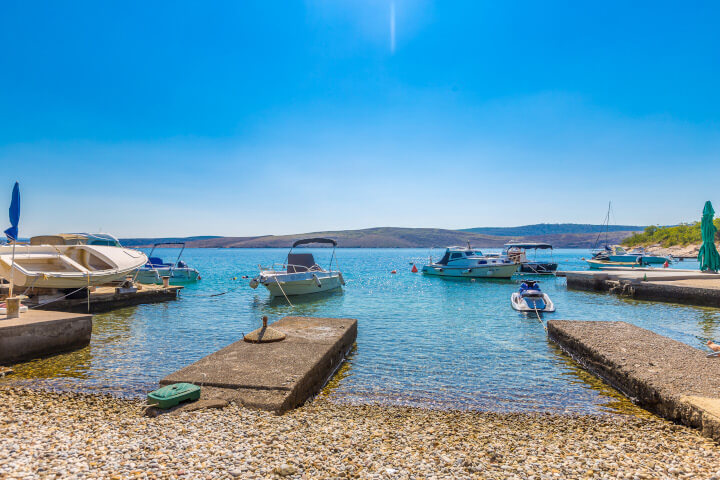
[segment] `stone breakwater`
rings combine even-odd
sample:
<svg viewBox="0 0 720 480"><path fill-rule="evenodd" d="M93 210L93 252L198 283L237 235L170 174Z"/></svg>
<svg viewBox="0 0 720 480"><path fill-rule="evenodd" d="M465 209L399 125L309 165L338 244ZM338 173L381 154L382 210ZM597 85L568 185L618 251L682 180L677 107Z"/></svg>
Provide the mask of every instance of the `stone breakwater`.
<svg viewBox="0 0 720 480"><path fill-rule="evenodd" d="M654 417L644 418L625 416L572 416L541 414L504 414L473 412L455 412L391 407L334 405L324 398L281 416L233 405L221 410L200 410L150 418L142 416L143 402L80 394L41 392L8 387L0 389L0 478L281 478L511 478L534 479L576 478L720 478L720 447L687 428Z"/></svg>

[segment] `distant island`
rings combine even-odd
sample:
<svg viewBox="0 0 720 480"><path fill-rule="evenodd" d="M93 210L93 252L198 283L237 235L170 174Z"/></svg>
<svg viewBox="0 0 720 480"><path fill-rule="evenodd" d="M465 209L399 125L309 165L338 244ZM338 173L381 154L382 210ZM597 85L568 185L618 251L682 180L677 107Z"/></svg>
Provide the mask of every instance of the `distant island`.
<svg viewBox="0 0 720 480"><path fill-rule="evenodd" d="M599 234L605 241L605 233L607 228L607 240L611 243L619 243L634 234L644 232L645 226L613 226L582 224L539 224L515 227L486 227L457 230L426 228L412 228L382 227L354 230L327 231L285 235L272 235L241 237L225 237L221 236L150 238L125 238L120 241L127 246L149 246L156 242L183 241L191 248L287 248L297 239L312 237L329 237L338 241L339 247L350 248L428 248L470 244L474 247L483 248L500 248L510 241L551 243L555 248L592 248L598 240Z"/></svg>

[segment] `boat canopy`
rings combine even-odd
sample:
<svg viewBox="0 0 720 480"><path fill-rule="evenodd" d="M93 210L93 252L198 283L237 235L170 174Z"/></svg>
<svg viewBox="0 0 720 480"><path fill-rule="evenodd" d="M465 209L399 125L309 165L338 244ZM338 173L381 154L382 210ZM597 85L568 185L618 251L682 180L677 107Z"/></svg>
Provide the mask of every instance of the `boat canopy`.
<svg viewBox="0 0 720 480"><path fill-rule="evenodd" d="M514 247L516 248L531 249L553 249L553 245L546 243L538 243L531 242L527 243L508 243L504 245L506 248L510 248Z"/></svg>
<svg viewBox="0 0 720 480"><path fill-rule="evenodd" d="M334 245L332 246L337 246L337 242L335 240L326 238L311 238L305 239L298 240L293 243L292 248L300 245L314 243L328 243Z"/></svg>

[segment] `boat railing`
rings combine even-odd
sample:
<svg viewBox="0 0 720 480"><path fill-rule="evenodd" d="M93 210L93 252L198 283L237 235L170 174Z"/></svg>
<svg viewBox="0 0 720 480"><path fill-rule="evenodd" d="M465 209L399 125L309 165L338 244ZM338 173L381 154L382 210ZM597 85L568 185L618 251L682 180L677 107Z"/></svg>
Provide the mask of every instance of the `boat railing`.
<svg viewBox="0 0 720 480"><path fill-rule="evenodd" d="M261 265L257 265L261 271L271 271L278 272L287 273L288 267L293 267L296 271L293 273L320 272L324 272L324 270L317 264L310 267L303 265L299 265L283 263L274 263L267 267Z"/></svg>

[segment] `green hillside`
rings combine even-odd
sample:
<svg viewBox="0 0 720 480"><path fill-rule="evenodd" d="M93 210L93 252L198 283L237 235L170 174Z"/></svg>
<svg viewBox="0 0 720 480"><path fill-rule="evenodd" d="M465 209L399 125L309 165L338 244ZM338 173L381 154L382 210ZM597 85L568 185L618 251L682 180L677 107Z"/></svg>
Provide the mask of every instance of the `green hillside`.
<svg viewBox="0 0 720 480"><path fill-rule="evenodd" d="M678 246L683 246L693 244L698 244L702 242L702 238L700 222L695 222L688 224L682 224L675 226L668 227L650 226L646 227L642 233L637 233L632 235L623 241L623 244L629 246L661 244L663 247ZM715 226L720 229L720 218L714 220ZM716 242L720 239L716 234Z"/></svg>

